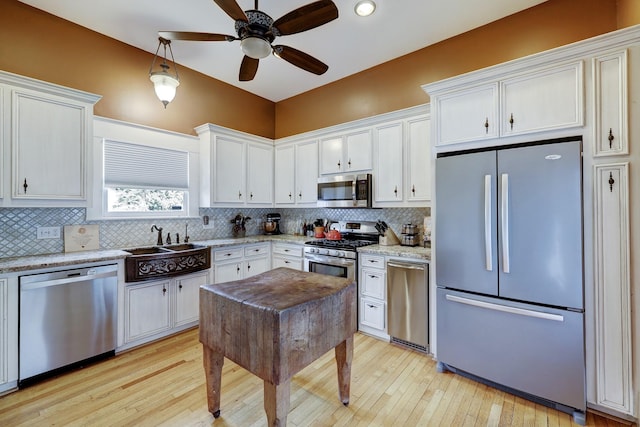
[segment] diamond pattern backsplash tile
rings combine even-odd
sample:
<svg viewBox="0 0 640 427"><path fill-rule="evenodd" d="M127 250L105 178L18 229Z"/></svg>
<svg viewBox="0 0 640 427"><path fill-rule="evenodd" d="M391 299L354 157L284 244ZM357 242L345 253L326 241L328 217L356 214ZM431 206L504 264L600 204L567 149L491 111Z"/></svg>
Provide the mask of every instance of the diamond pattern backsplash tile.
<svg viewBox="0 0 640 427"><path fill-rule="evenodd" d="M232 237L232 220L238 213L252 218L246 224L246 236L262 234L262 223L268 213L277 212L281 214L281 231L288 234L297 234L301 232L302 224L319 218L333 220L363 220L370 221L383 220L399 235L403 224L411 223L418 225L421 232L424 216L430 215L430 208L345 209L305 208L301 209L255 208L200 208L199 218L86 221L86 213L84 208L2 208L0 212L1 231L0 236L0 258L55 253L60 253L64 251L63 225L96 224L100 226L100 249L118 249L142 246L151 246L157 244L157 232L152 232L151 228L154 224L163 229L163 241L166 241L167 232L171 234L172 243L176 243L176 233L182 242L187 231L191 241L205 240ZM36 227L60 227L60 238L48 239L36 239ZM213 228L204 228L203 216L208 216Z"/></svg>

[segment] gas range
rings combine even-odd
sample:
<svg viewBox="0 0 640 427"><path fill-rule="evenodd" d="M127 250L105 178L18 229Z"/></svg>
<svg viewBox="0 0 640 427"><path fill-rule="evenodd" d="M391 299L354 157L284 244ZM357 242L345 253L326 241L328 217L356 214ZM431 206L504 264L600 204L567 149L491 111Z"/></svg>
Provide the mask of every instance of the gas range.
<svg viewBox="0 0 640 427"><path fill-rule="evenodd" d="M368 221L340 221L331 224L330 229L340 231L342 238L338 240L332 239L321 239L305 242L304 253L311 255L320 255L351 259L357 259L356 248L378 243L378 234L375 228L375 223Z"/></svg>

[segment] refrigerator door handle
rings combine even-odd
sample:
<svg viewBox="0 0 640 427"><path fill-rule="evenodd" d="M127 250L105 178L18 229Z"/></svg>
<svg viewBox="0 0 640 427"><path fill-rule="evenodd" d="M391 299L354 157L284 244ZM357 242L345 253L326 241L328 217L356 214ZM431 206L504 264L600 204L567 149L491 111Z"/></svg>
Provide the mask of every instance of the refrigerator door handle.
<svg viewBox="0 0 640 427"><path fill-rule="evenodd" d="M502 253L502 265L504 273L510 273L509 240L509 174L502 174L501 177L502 181L501 192L501 227Z"/></svg>
<svg viewBox="0 0 640 427"><path fill-rule="evenodd" d="M485 251L485 267L487 271L492 271L493 264L492 255L492 204L491 196L492 192L491 179L491 175L488 174L484 176L484 217Z"/></svg>
<svg viewBox="0 0 640 427"><path fill-rule="evenodd" d="M486 309L524 316L562 322L564 321L564 316L555 314L524 309L496 304L447 294L445 298L449 301L455 302Z"/></svg>

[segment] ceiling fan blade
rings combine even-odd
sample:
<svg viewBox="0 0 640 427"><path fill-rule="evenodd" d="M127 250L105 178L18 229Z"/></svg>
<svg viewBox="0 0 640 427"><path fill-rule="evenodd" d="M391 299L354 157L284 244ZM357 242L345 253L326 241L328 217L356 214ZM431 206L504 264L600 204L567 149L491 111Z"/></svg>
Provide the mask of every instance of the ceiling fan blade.
<svg viewBox="0 0 640 427"><path fill-rule="evenodd" d="M280 45L273 46L274 54L294 65L307 71L319 75L324 74L329 68L326 64L311 56L292 47Z"/></svg>
<svg viewBox="0 0 640 427"><path fill-rule="evenodd" d="M338 10L332 0L320 0L301 7L290 12L275 21L272 26L276 28L278 35L289 35L305 31L322 25L338 18Z"/></svg>
<svg viewBox="0 0 640 427"><path fill-rule="evenodd" d="M171 40L201 41L232 41L237 39L236 37L228 35L220 34L197 32L166 31L159 31L159 36L166 39Z"/></svg>
<svg viewBox="0 0 640 427"><path fill-rule="evenodd" d="M235 21L239 20L244 21L248 21L247 17L242 9L235 0L214 0L215 3L228 15Z"/></svg>
<svg viewBox="0 0 640 427"><path fill-rule="evenodd" d="M239 81L251 81L255 77L259 64L259 60L249 57L245 55L242 61L239 73Z"/></svg>

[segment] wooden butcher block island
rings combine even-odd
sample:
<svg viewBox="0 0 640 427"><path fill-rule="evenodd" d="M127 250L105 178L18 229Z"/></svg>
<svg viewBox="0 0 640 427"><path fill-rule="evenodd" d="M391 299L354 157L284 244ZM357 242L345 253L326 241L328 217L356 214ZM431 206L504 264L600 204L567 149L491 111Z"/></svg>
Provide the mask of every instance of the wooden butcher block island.
<svg viewBox="0 0 640 427"><path fill-rule="evenodd" d="M353 354L353 336L357 327L357 291L355 282L347 279L313 273L302 272L285 268L279 268L242 280L212 285L205 285L200 288L200 341L203 345L208 404L209 411L217 418L220 414L221 375L223 363L226 357L264 380L264 405L269 426L285 426L289 408L291 377L334 347L338 371L339 398L346 406L349 401L351 363Z"/></svg>

